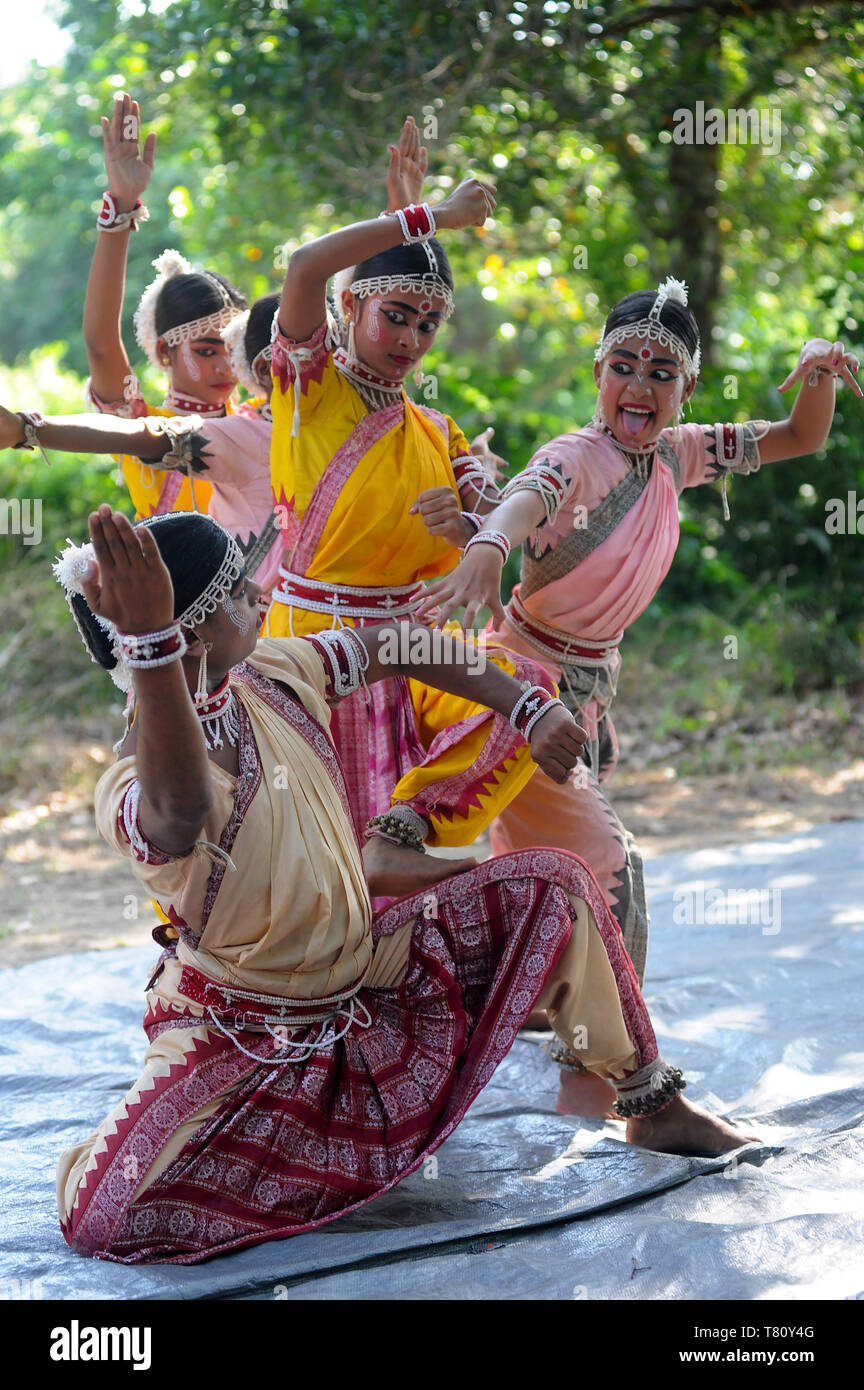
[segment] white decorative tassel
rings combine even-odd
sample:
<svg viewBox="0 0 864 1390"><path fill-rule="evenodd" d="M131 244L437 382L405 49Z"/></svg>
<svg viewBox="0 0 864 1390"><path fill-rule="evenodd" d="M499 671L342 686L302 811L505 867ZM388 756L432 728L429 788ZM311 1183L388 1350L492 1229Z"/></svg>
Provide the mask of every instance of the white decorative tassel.
<svg viewBox="0 0 864 1390"><path fill-rule="evenodd" d="M657 294L662 297L663 302L670 300L681 303L685 308L688 304L688 291L686 283L670 276L658 287Z"/></svg>

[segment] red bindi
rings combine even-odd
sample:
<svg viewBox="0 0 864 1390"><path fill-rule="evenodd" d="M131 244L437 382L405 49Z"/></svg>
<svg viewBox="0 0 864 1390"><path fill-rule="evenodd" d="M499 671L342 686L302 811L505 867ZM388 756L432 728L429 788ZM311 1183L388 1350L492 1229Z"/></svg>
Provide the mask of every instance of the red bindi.
<svg viewBox="0 0 864 1390"><path fill-rule="evenodd" d="M424 313L428 312L431 308L431 301L426 300L420 303L419 310L420 312Z"/></svg>
<svg viewBox="0 0 864 1390"><path fill-rule="evenodd" d="M648 348L644 348L640 350L640 356L643 360L647 360L651 357L651 353Z"/></svg>

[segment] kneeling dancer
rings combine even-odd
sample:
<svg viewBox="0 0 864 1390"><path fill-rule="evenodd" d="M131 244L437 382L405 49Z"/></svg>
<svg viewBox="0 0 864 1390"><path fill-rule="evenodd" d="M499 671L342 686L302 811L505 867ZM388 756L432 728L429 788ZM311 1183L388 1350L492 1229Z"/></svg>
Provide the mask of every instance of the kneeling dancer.
<svg viewBox="0 0 864 1390"><path fill-rule="evenodd" d="M379 656L394 624L293 639L256 639L259 587L246 577L237 543L209 517L186 513L154 517L135 526L105 504L89 518L92 546L68 550L56 567L91 656L134 687L135 710L118 759L96 788L96 819L103 838L125 855L170 922L153 932L165 949L148 988L144 1026L150 1042L139 1079L98 1129L59 1160L58 1199L63 1234L74 1250L118 1262L189 1262L315 1227L365 1203L414 1170L450 1134L511 1046L530 1010L540 1004L567 1046L579 1035L586 1067L613 1081L630 1142L671 1152L728 1151L745 1137L683 1100L681 1074L662 1060L621 934L590 871L575 855L530 849L476 866L425 857L413 846L410 822L382 815L361 852L338 757L328 733L329 703L394 671ZM546 773L563 782L581 754L586 734L544 689L526 690L493 664L472 671L459 638L440 636L439 662L412 662L404 673L511 714ZM373 920L369 892L402 896ZM429 629L411 630L431 644Z"/></svg>

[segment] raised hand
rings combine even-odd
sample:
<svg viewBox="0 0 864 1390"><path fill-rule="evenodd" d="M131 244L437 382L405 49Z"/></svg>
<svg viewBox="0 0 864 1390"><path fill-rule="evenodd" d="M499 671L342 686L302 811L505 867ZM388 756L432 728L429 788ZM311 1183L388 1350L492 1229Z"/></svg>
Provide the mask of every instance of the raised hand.
<svg viewBox="0 0 864 1390"><path fill-rule="evenodd" d="M390 145L390 163L387 176L388 212L392 212L421 200L428 159L426 148L420 144L420 133L413 117L407 116L397 146Z"/></svg>
<svg viewBox="0 0 864 1390"><path fill-rule="evenodd" d="M113 511L109 504L102 504L89 518L89 529L96 556L96 564L82 582L85 597L93 613L113 622L120 632L145 633L162 630L173 621L174 598L172 581L151 531L146 527L133 528L128 518L122 513Z"/></svg>
<svg viewBox="0 0 864 1390"><path fill-rule="evenodd" d="M777 389L782 392L789 390L795 382L807 378L815 371L820 370L846 381L860 399L864 394L853 374L859 371L859 360L854 353L846 352L842 342L816 338L806 342L801 351L797 365Z"/></svg>
<svg viewBox="0 0 864 1390"><path fill-rule="evenodd" d="M154 167L156 136L154 132L147 136L142 153L140 149L140 117L139 104L131 99L127 92L116 98L111 119L101 117L108 189L117 200L119 211L130 211L148 186Z"/></svg>
<svg viewBox="0 0 864 1390"><path fill-rule="evenodd" d="M435 205L433 209L438 226L456 230L472 226L482 226L496 206L495 187L471 176L462 181L453 193L441 203Z"/></svg>
<svg viewBox="0 0 864 1390"><path fill-rule="evenodd" d="M559 784L564 784L580 760L588 737L587 733L566 709L559 705L554 705L535 724L529 739L532 757L545 774Z"/></svg>
<svg viewBox="0 0 864 1390"><path fill-rule="evenodd" d="M427 490L420 494L408 514L419 514L431 535L439 536L460 550L474 533L474 528L463 521L462 510L459 500L452 488L444 486Z"/></svg>
<svg viewBox="0 0 864 1390"><path fill-rule="evenodd" d="M422 622L437 606L436 626L442 628L459 607L465 607L461 625L465 632L472 628L483 606L489 606L496 626L504 622L506 617L500 598L500 584L503 565L500 551L492 544L472 546L452 573L443 577L427 588L415 617Z"/></svg>

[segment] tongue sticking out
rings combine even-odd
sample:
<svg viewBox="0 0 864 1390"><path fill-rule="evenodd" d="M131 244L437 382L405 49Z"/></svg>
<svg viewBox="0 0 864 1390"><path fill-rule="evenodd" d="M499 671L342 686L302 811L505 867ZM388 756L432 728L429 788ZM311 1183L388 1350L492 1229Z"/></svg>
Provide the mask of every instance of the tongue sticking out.
<svg viewBox="0 0 864 1390"><path fill-rule="evenodd" d="M623 426L627 434L632 438L638 436L646 425L653 419L653 412L637 412L621 407L620 415Z"/></svg>

